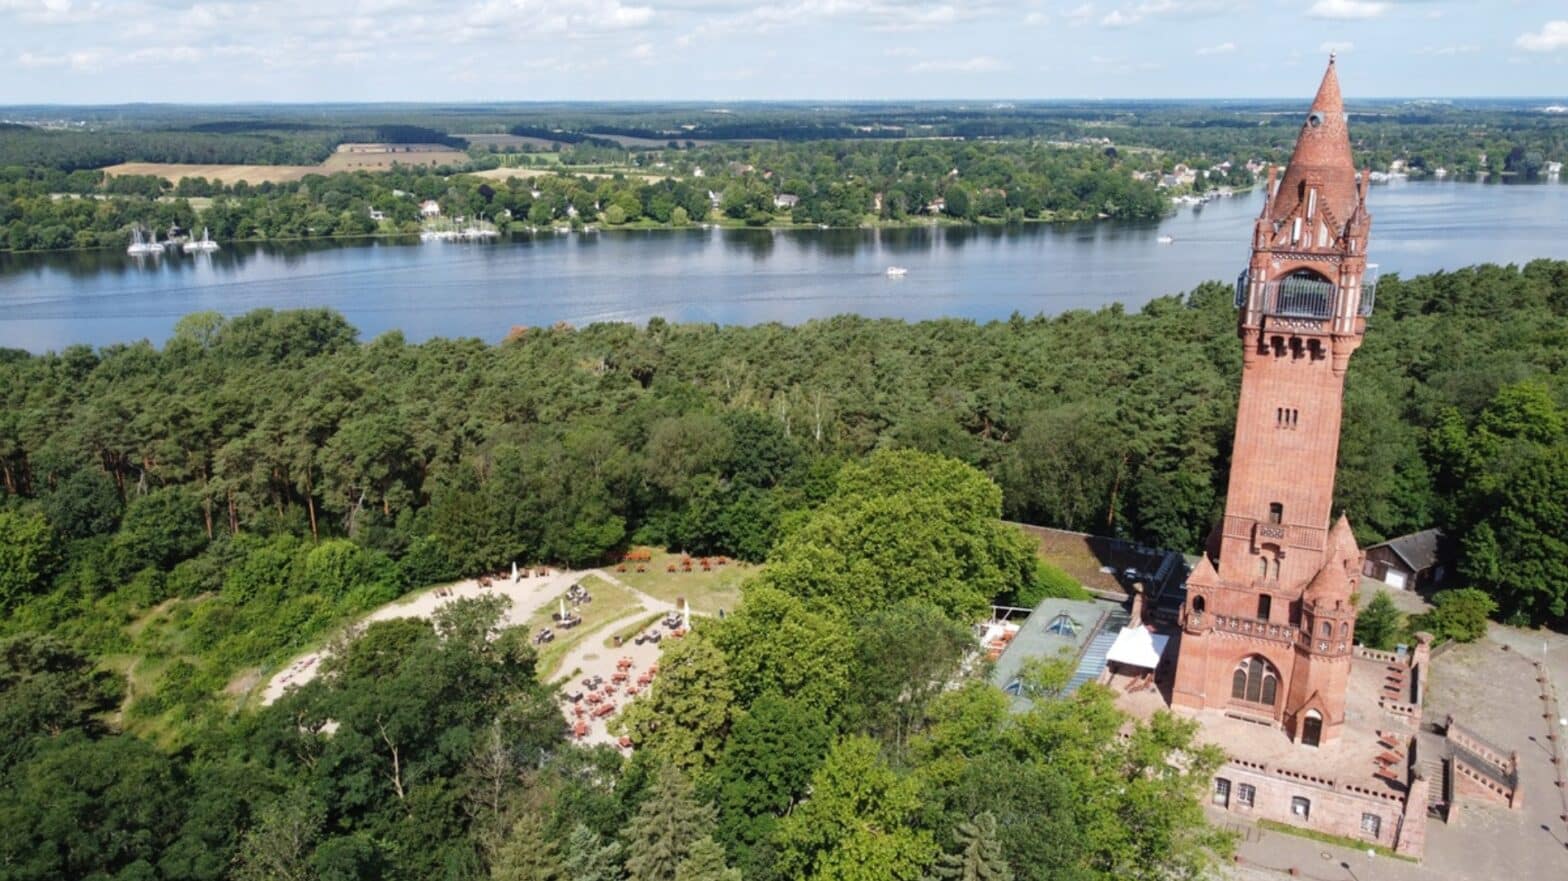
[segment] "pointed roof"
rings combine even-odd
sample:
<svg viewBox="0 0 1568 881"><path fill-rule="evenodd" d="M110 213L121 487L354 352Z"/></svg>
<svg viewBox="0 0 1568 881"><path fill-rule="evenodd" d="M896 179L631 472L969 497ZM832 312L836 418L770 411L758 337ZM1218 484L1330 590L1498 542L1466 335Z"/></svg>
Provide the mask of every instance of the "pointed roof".
<svg viewBox="0 0 1568 881"><path fill-rule="evenodd" d="M1213 586L1219 582L1219 577L1207 553L1201 553L1197 563L1192 569L1188 579L1188 583L1203 586Z"/></svg>
<svg viewBox="0 0 1568 881"><path fill-rule="evenodd" d="M1350 220L1360 202L1356 182L1356 170L1349 141L1347 116L1345 112L1334 59L1331 55L1327 69L1302 127L1290 161L1280 182L1271 210L1272 220L1285 220L1292 216L1304 197L1306 183L1310 181L1321 186L1319 202L1339 234Z"/></svg>
<svg viewBox="0 0 1568 881"><path fill-rule="evenodd" d="M1328 538L1330 551L1330 558L1342 561L1349 559L1357 555L1359 551L1352 528L1348 520L1348 516L1343 513L1331 528Z"/></svg>

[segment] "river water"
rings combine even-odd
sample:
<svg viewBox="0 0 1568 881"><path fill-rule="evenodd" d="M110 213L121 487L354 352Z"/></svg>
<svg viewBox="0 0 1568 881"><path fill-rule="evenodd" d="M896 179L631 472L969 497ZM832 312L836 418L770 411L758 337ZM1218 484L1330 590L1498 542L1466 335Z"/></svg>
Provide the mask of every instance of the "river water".
<svg viewBox="0 0 1568 881"><path fill-rule="evenodd" d="M514 325L665 319L727 323L796 322L843 313L912 319L952 316L984 320L1122 303L1132 310L1159 295L1185 291L1205 280L1231 281L1244 268L1252 223L1261 208L1260 192L1179 210L1161 222L880 230L659 230L514 237L491 243L447 244L378 240L349 243L234 244L213 255L175 255L140 263L117 251L0 256L0 346L42 351L71 345L167 339L178 317L203 309L234 315L256 308L330 307L342 313L368 338L396 328L413 341L438 336L473 336L497 341ZM1371 256L1384 272L1410 275L1486 262L1521 263L1537 257L1568 258L1568 185L1493 185L1459 182L1400 182L1373 187L1368 201L1374 217ZM887 277L890 264L907 268L904 278Z"/></svg>

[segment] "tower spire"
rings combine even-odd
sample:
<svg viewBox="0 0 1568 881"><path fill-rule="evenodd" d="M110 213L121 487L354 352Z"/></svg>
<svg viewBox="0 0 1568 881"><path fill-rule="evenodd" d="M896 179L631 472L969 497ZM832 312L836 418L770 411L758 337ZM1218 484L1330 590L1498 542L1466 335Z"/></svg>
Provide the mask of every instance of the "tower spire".
<svg viewBox="0 0 1568 881"><path fill-rule="evenodd" d="M1350 218L1359 200L1356 182L1356 171L1349 140L1348 125L1334 59L1332 55L1300 132L1293 153L1279 187L1279 196L1273 205L1272 220L1286 220L1307 197L1308 183L1320 189L1321 204L1339 228L1333 230L1337 237Z"/></svg>

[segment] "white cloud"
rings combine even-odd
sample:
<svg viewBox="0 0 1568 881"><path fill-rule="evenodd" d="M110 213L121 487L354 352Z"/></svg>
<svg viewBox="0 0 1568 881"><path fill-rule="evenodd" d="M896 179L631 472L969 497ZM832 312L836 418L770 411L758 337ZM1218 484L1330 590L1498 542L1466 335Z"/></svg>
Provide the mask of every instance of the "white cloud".
<svg viewBox="0 0 1568 881"><path fill-rule="evenodd" d="M1336 54L1340 55L1352 53L1356 45L1350 41L1326 41L1321 44L1319 48L1320 53Z"/></svg>
<svg viewBox="0 0 1568 881"><path fill-rule="evenodd" d="M1094 17L1096 11L1093 3L1084 3L1064 13L1063 17L1070 26L1078 26L1089 23Z"/></svg>
<svg viewBox="0 0 1568 881"><path fill-rule="evenodd" d="M1307 13L1310 17L1340 20L1355 20L1375 18L1387 12L1390 4L1381 0L1317 0Z"/></svg>
<svg viewBox="0 0 1568 881"><path fill-rule="evenodd" d="M1209 56L1229 54L1234 53L1237 49L1235 42L1225 42L1214 46L1202 47L1196 50L1196 54L1200 56Z"/></svg>
<svg viewBox="0 0 1568 881"><path fill-rule="evenodd" d="M1005 68L996 58L989 56L976 56L968 59L934 60L920 62L908 68L910 73L977 73L998 71Z"/></svg>
<svg viewBox="0 0 1568 881"><path fill-rule="evenodd" d="M1568 20L1554 20L1546 23L1538 32L1521 34L1514 43L1518 48L1532 52L1550 52L1568 49Z"/></svg>
<svg viewBox="0 0 1568 881"><path fill-rule="evenodd" d="M1036 11L1027 14L1024 18L1024 24L1033 27L1038 27L1049 23L1052 17L1047 13Z"/></svg>
<svg viewBox="0 0 1568 881"><path fill-rule="evenodd" d="M1417 55L1440 56L1452 56L1472 54L1479 51L1479 46L1468 44L1459 45L1426 46L1414 51Z"/></svg>
<svg viewBox="0 0 1568 881"><path fill-rule="evenodd" d="M1160 17L1180 17L1191 18L1215 15L1228 11L1234 11L1236 5L1220 0L1147 0L1135 6L1113 10L1100 19L1101 26L1109 28L1121 28L1133 26L1149 18Z"/></svg>
<svg viewBox="0 0 1568 881"><path fill-rule="evenodd" d="M89 71L97 69L106 56L102 49L83 49L66 53L54 54L42 54L23 51L16 59L18 66L25 68L40 68L67 67L79 71Z"/></svg>

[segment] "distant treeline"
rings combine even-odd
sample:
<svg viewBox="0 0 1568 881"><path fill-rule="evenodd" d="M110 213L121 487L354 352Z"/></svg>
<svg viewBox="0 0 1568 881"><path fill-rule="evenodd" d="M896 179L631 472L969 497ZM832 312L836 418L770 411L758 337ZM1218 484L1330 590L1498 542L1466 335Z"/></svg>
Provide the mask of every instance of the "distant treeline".
<svg viewBox="0 0 1568 881"><path fill-rule="evenodd" d="M48 130L24 126L0 128L0 164L48 168L66 171L95 168L126 162L213 164L314 165L328 158L340 142L433 143L466 150L469 142L438 130L412 125L397 124L363 128L327 127L294 122L214 121L194 125L187 129L149 130L114 129L94 130Z"/></svg>

